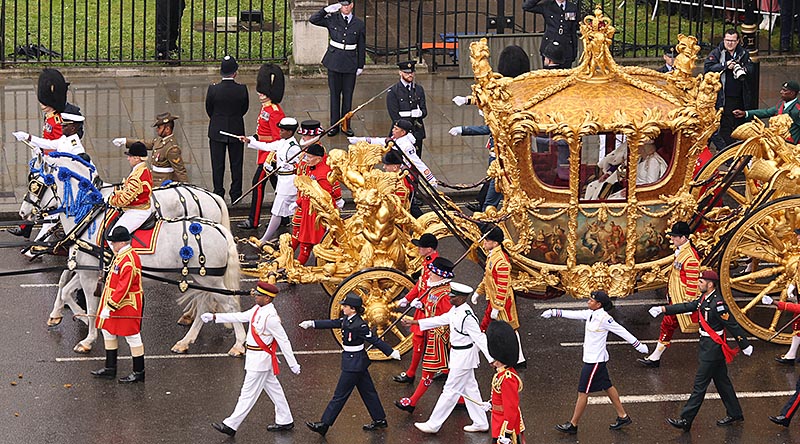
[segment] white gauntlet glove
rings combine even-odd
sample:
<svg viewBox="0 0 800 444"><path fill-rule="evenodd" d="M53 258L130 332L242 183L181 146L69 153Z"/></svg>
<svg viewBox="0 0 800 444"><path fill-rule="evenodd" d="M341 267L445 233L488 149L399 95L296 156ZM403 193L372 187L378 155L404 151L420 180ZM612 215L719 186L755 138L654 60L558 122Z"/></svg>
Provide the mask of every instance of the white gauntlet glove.
<svg viewBox="0 0 800 444"><path fill-rule="evenodd" d="M22 142L20 141L25 141L29 139L30 135L26 132L20 131L16 131L12 133L16 140Z"/></svg>
<svg viewBox="0 0 800 444"><path fill-rule="evenodd" d="M300 374L301 370L301 368L299 364L296 364L298 365L290 366L290 370L296 375Z"/></svg>
<svg viewBox="0 0 800 444"><path fill-rule="evenodd" d="M409 304L413 307L417 309L422 309L423 307L423 306L422 302L418 299L415 299Z"/></svg>
<svg viewBox="0 0 800 444"><path fill-rule="evenodd" d="M648 311L650 315L654 318L656 318L661 314L663 313L662 308L659 306L653 306L655 307L651 307Z"/></svg>
<svg viewBox="0 0 800 444"><path fill-rule="evenodd" d="M104 320L109 319L111 313L109 308L108 307L104 307L101 312L99 316L100 318Z"/></svg>
<svg viewBox="0 0 800 444"><path fill-rule="evenodd" d="M767 295L766 295L762 297L762 304L768 305L772 305L774 299Z"/></svg>
<svg viewBox="0 0 800 444"><path fill-rule="evenodd" d="M422 117L422 110L418 108L411 110L411 117L414 118L418 118Z"/></svg>
<svg viewBox="0 0 800 444"><path fill-rule="evenodd" d="M548 319L554 316L555 315L555 311L552 309L546 309L540 316L543 318Z"/></svg>
<svg viewBox="0 0 800 444"><path fill-rule="evenodd" d="M339 209L343 209L344 205L345 207L345 203L344 199L338 199L336 202L336 207Z"/></svg>
<svg viewBox="0 0 800 444"><path fill-rule="evenodd" d="M399 351L397 350L393 350L393 351L390 355L391 358L395 360L401 360L401 356Z"/></svg>
<svg viewBox="0 0 800 444"><path fill-rule="evenodd" d="M409 303L408 302L405 298L400 298L402 299L398 300L397 305L398 307L403 308L407 307Z"/></svg>
<svg viewBox="0 0 800 444"><path fill-rule="evenodd" d="M295 202L291 202L289 206L289 211L293 212L298 208L298 204Z"/></svg>
<svg viewBox="0 0 800 444"><path fill-rule="evenodd" d="M214 318L214 315L211 313L207 313L209 312L201 314L201 320L205 323L211 322Z"/></svg>
<svg viewBox="0 0 800 444"><path fill-rule="evenodd" d="M480 296L477 291L473 293L471 297L471 303L474 305L478 303L479 297Z"/></svg>
<svg viewBox="0 0 800 444"><path fill-rule="evenodd" d="M500 444L511 444L511 439L505 436L502 436L497 438L497 443Z"/></svg>
<svg viewBox="0 0 800 444"><path fill-rule="evenodd" d="M332 4L325 7L324 11L330 14L337 12L341 9L342 5L338 2L333 4Z"/></svg>
<svg viewBox="0 0 800 444"><path fill-rule="evenodd" d="M118 147L120 147L126 144L126 138L116 138L112 140L112 144Z"/></svg>
<svg viewBox="0 0 800 444"><path fill-rule="evenodd" d="M499 315L499 310L497 309L492 309L490 314L490 318L494 320L497 320Z"/></svg>
<svg viewBox="0 0 800 444"><path fill-rule="evenodd" d="M363 73L364 69L362 68L358 68L356 74L358 76L359 76Z"/></svg>
<svg viewBox="0 0 800 444"><path fill-rule="evenodd" d="M483 401L478 407L485 411L489 411L492 410L492 405L491 401Z"/></svg>
<svg viewBox="0 0 800 444"><path fill-rule="evenodd" d="M463 128L460 126L454 126L456 127L452 127L449 131L449 134L453 136L458 136L462 134L463 132Z"/></svg>
<svg viewBox="0 0 800 444"><path fill-rule="evenodd" d="M301 328L306 329L314 327L314 321L312 320L304 320L306 321L302 321L299 325Z"/></svg>
<svg viewBox="0 0 800 444"><path fill-rule="evenodd" d="M751 345L742 350L742 353L747 356L751 356L753 352L753 346Z"/></svg>
<svg viewBox="0 0 800 444"><path fill-rule="evenodd" d="M451 100L458 106L462 106L468 103L469 99L465 96L456 96Z"/></svg>

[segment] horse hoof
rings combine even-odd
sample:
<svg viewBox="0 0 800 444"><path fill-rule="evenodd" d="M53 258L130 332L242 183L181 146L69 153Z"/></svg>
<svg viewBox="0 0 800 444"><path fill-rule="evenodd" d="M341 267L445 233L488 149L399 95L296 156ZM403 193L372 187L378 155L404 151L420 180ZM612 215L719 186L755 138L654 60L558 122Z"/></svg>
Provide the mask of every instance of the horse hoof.
<svg viewBox="0 0 800 444"><path fill-rule="evenodd" d="M50 327L54 327L60 325L63 319L63 317L50 317L47 322L47 326Z"/></svg>
<svg viewBox="0 0 800 444"><path fill-rule="evenodd" d="M90 352L91 350L91 345L89 346L88 347L80 343L78 343L73 349L74 352L82 354L86 354Z"/></svg>
<svg viewBox="0 0 800 444"><path fill-rule="evenodd" d="M186 314L182 316L177 320L177 324L183 326L191 326L195 319L191 316Z"/></svg>
<svg viewBox="0 0 800 444"><path fill-rule="evenodd" d="M188 346L180 345L177 344L171 348L171 352L178 354L186 354L188 351Z"/></svg>
<svg viewBox="0 0 800 444"><path fill-rule="evenodd" d="M233 357L243 357L245 353L245 351L244 347L240 346L236 345L238 346L234 346L229 350L228 355L232 356Z"/></svg>

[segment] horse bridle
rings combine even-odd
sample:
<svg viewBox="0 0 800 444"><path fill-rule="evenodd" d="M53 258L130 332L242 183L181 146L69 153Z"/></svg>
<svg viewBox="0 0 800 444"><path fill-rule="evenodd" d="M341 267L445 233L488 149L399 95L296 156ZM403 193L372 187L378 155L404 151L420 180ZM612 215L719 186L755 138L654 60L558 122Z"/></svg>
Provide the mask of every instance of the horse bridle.
<svg viewBox="0 0 800 444"><path fill-rule="evenodd" d="M32 213L37 214L48 210L60 206L60 200L57 194L57 187L54 180L49 182L45 178L46 174L44 171L46 164L40 159L42 167L38 169L34 167L35 159L32 159L30 163L30 170L28 176L28 180L27 191L22 200L28 203L33 207ZM49 188L53 194L46 203L42 203L42 198L44 194ZM56 203L51 206L54 201Z"/></svg>

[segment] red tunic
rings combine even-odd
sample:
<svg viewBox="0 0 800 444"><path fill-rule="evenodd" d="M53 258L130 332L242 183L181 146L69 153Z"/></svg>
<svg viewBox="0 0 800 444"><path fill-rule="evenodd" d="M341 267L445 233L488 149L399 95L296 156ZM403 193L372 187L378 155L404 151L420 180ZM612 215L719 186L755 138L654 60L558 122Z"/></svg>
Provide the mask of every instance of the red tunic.
<svg viewBox="0 0 800 444"><path fill-rule="evenodd" d="M272 142L280 139L280 130L277 125L285 117L285 113L279 105L268 102L262 106L257 122L257 132L258 140L262 142ZM258 150L257 159L258 164L270 163L274 161L275 156L275 152L269 152Z"/></svg>
<svg viewBox="0 0 800 444"><path fill-rule="evenodd" d="M434 373L448 368L449 332L449 326L442 326L429 331L426 339L426 343L423 357L422 366L423 371ZM449 283L442 285L432 287L428 293L423 303L424 317L428 318L442 315L450 310L452 306L449 298L450 288Z"/></svg>
<svg viewBox="0 0 800 444"><path fill-rule="evenodd" d="M143 305L142 278L141 271L142 267L139 256L130 246L126 246L116 255L112 264L111 270L106 279L104 288L99 307L99 311L106 307L112 311L109 318L104 320L98 317L96 321L96 327L103 329L114 335L123 336L129 336L141 332L141 320Z"/></svg>
<svg viewBox="0 0 800 444"><path fill-rule="evenodd" d="M437 251L433 251L430 255L425 257L423 261L420 277L415 285L406 295L404 299L409 303L418 297L422 297L421 302L425 303L426 297L423 297L427 289L427 284L430 273L428 266L431 263L439 256ZM423 336L425 332L422 332L417 324L411 324L411 333L418 336ZM424 310L415 310L413 319L417 320L426 317Z"/></svg>
<svg viewBox="0 0 800 444"><path fill-rule="evenodd" d="M45 119L42 132L42 138L49 140L57 140L63 135L62 120L60 113L53 112L45 114Z"/></svg>
<svg viewBox="0 0 800 444"><path fill-rule="evenodd" d="M326 230L325 226L316 222L316 213L311 211L310 197L302 193L298 193L298 197L297 201L298 207L295 212L293 219L294 230L292 235L301 243L314 244L318 244L324 235ZM305 175L318 182L321 188L328 192L331 196L333 204L337 200L341 198L341 191L338 182L331 184L327 177L331 170L326 162L327 158L323 156L323 160L315 166L310 166L304 161L300 162L297 167L297 176Z"/></svg>
<svg viewBox="0 0 800 444"><path fill-rule="evenodd" d="M141 162L134 166L131 172L124 182L122 188L118 189L110 196L108 201L110 205L124 209L137 209L146 210L150 208L150 201L153 185L152 175L145 162Z"/></svg>
<svg viewBox="0 0 800 444"><path fill-rule="evenodd" d="M512 443L515 444L525 442L521 439L520 435L525 429L519 405L519 394L522 390L523 386L522 382L516 371L512 368L506 368L502 369L498 369L492 380L492 386L491 401L492 405L491 422L491 430L493 438L498 438L503 428L506 430L506 436L512 435L513 431Z"/></svg>

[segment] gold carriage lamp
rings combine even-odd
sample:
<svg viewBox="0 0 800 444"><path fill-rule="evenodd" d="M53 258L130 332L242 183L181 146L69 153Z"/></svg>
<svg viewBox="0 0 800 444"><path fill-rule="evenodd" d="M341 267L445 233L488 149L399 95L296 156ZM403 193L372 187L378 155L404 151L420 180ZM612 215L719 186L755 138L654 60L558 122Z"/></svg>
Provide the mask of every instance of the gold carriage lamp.
<svg viewBox="0 0 800 444"><path fill-rule="evenodd" d="M577 67L571 69L537 70L512 78L495 73L489 63L489 50L485 39L470 45L475 84L471 87L473 100L481 109L493 135L498 158L487 171L505 197L501 210L489 209L483 218L495 218L513 214L503 225L510 237L504 244L512 259L514 291L553 295L553 290L586 299L592 290L601 289L622 297L644 288L664 287L674 252L665 233L675 220L688 220L697 206L690 185L697 157L717 127L719 118L715 106L720 77L715 73L693 77L693 72L699 48L696 37L679 35L674 71L664 74L642 67L616 65L610 50L616 29L599 6L579 24L585 49ZM602 179L598 195L588 193L591 183ZM619 159L611 163L612 154Z"/></svg>

